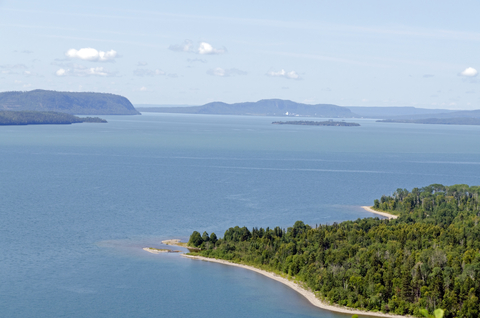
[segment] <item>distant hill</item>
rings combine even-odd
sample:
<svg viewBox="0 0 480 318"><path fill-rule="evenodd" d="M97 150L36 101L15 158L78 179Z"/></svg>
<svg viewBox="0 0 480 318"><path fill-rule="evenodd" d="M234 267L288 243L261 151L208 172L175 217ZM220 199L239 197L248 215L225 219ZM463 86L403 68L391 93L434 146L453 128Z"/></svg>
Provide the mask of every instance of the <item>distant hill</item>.
<svg viewBox="0 0 480 318"><path fill-rule="evenodd" d="M152 107L148 108L140 107L137 109L142 112L178 113L203 114L234 115L275 116L299 116L318 117L341 118L346 118L359 117L347 108L329 104L321 104L313 105L298 103L288 100L270 99L254 102L250 102L229 104L221 102L214 102L206 104L202 106L180 107Z"/></svg>
<svg viewBox="0 0 480 318"><path fill-rule="evenodd" d="M441 109L430 109L411 107L371 107L351 106L347 106L350 110L361 117L368 118L390 118L402 116L427 116L431 118L433 114L438 114L443 113L447 114L453 112L453 110Z"/></svg>
<svg viewBox="0 0 480 318"><path fill-rule="evenodd" d="M0 93L0 110L29 111L52 111L71 114L84 115L133 115L140 114L134 107L128 99L122 96L118 95L102 93L78 92L62 92L43 90L35 90L26 92L6 92Z"/></svg>

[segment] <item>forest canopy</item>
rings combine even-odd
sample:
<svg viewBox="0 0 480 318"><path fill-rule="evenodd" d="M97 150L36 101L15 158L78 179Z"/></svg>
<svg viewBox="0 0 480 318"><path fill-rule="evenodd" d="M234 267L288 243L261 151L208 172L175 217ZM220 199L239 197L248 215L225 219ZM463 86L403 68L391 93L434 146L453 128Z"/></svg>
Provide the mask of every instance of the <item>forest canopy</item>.
<svg viewBox="0 0 480 318"><path fill-rule="evenodd" d="M82 118L70 114L55 112L26 111L25 111L0 111L0 125L20 125L43 124L61 124L84 123L107 123L107 121L103 119L96 117L86 117Z"/></svg>
<svg viewBox="0 0 480 318"><path fill-rule="evenodd" d="M460 184L449 186L433 184L422 188L398 189L392 194L374 201L374 209L399 215L397 219L368 218L312 227L299 221L287 229L279 228L262 228L232 227L225 232L223 238L212 240L206 231L201 237L199 232L193 233L189 244L201 248L198 254L207 257L213 257L254 266L271 271L286 274L305 284L326 301L352 308L404 315L408 314L422 317L422 309L432 313L437 307L445 310L445 317L460 317L475 318L479 316L480 279L480 231L479 222L480 208L478 199L480 187Z"/></svg>

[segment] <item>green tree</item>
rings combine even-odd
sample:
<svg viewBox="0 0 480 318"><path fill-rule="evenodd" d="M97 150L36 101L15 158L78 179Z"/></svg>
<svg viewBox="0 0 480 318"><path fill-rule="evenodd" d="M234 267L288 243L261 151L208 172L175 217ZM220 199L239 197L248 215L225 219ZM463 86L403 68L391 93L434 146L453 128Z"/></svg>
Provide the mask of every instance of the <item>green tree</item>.
<svg viewBox="0 0 480 318"><path fill-rule="evenodd" d="M203 234L202 233L202 238L203 242L208 242L210 239L208 234L205 230Z"/></svg>
<svg viewBox="0 0 480 318"><path fill-rule="evenodd" d="M199 232L195 231L191 234L188 244L189 246L198 247L203 243L203 241L202 237Z"/></svg>
<svg viewBox="0 0 480 318"><path fill-rule="evenodd" d="M216 234L212 232L210 235L210 242L215 245L218 240Z"/></svg>

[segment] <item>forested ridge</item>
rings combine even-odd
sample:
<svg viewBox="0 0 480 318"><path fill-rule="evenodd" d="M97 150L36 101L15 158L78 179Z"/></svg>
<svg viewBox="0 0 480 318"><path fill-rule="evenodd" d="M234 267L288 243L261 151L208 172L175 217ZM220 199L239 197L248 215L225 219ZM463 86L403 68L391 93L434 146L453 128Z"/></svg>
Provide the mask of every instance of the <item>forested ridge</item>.
<svg viewBox="0 0 480 318"><path fill-rule="evenodd" d="M96 117L78 117L70 114L55 112L25 111L0 111L0 125L18 125L59 124L86 123L106 123L107 121L103 119Z"/></svg>
<svg viewBox="0 0 480 318"><path fill-rule="evenodd" d="M21 111L51 111L79 115L135 115L140 114L133 106L129 100L123 96L105 93L83 92L66 92L43 90L35 90L22 92L18 91L4 92L0 93L0 110Z"/></svg>
<svg viewBox="0 0 480 318"><path fill-rule="evenodd" d="M431 312L436 308L445 308L445 317L462 317L475 318L479 316L480 278L480 231L479 222L480 208L479 201L480 187L464 185L444 186L437 183L423 188L415 188L411 191L399 189L389 196L385 195L374 201L374 209L399 215L398 219L388 220L369 218L312 227L299 221L287 229L234 227L227 230L220 240L213 234L193 232L188 245L202 247L199 255L218 258L254 266L267 270L287 274L304 283L326 301L353 308L421 317L421 308Z"/></svg>

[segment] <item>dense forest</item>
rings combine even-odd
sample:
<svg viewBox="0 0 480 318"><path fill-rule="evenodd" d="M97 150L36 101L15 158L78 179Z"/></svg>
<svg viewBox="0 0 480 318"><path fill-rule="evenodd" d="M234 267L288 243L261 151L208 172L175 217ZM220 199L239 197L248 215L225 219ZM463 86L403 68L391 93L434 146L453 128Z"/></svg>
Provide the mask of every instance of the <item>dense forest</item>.
<svg viewBox="0 0 480 318"><path fill-rule="evenodd" d="M423 188L415 188L411 191L399 188L390 196L385 195L374 201L374 209L400 215L397 219L388 220L376 218L368 218L312 227L299 221L287 229L279 228L257 228L235 227L227 230L220 240L213 234L193 232L188 245L201 247L200 255L228 260L287 275L309 286L322 300L353 308L422 317L421 310L432 312L437 308L444 308L446 317L461 317L474 318L479 317L480 277L480 206L479 201L480 187L464 185L443 186L437 183Z"/></svg>
<svg viewBox="0 0 480 318"><path fill-rule="evenodd" d="M84 92L64 92L44 90L34 90L23 92L19 91L5 92L0 93L0 110L27 111L52 111L80 115L135 115L140 114L134 107L128 99L122 96L118 95L104 93Z"/></svg>
<svg viewBox="0 0 480 318"><path fill-rule="evenodd" d="M70 114L54 112L25 111L0 111L0 125L20 125L43 124L59 124L86 123L106 123L107 121L103 119L96 117L87 117L83 118L75 116Z"/></svg>

